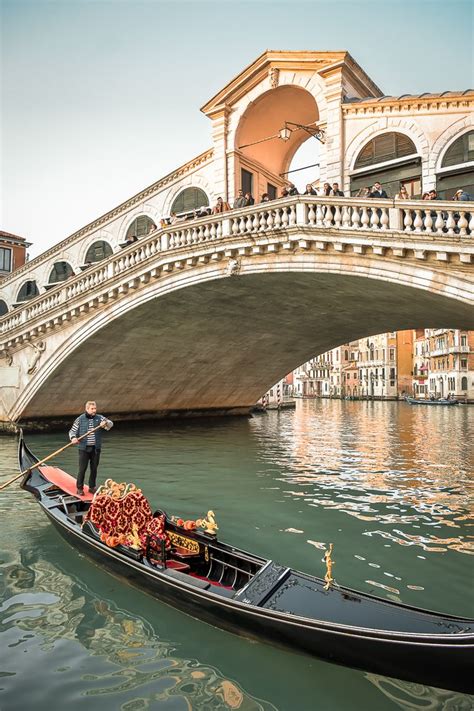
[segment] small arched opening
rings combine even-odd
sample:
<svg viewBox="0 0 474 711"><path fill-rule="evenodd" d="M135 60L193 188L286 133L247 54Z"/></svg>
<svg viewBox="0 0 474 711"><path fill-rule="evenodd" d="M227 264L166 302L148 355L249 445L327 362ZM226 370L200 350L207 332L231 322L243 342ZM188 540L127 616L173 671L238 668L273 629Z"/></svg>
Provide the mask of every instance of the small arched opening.
<svg viewBox="0 0 474 711"><path fill-rule="evenodd" d="M192 214L196 211L199 211L201 207L209 207L209 199L206 193L200 188L192 186L184 189L179 193L173 201L170 211L178 216L182 216Z"/></svg>
<svg viewBox="0 0 474 711"><path fill-rule="evenodd" d="M465 392L467 391L468 387L468 380L467 376L463 376L461 379L461 390Z"/></svg>
<svg viewBox="0 0 474 711"><path fill-rule="evenodd" d="M474 129L458 137L451 145L446 152L442 160L441 167L438 171L437 176L437 189L439 196L443 199L449 200L453 198L456 191L462 189L472 200L474 195Z"/></svg>
<svg viewBox="0 0 474 711"><path fill-rule="evenodd" d="M155 223L148 215L140 215L134 219L128 228L126 234L126 242L131 242L135 241L139 238L152 232L157 228Z"/></svg>
<svg viewBox="0 0 474 711"><path fill-rule="evenodd" d="M3 300L0 300L0 318L8 313L8 307L7 303Z"/></svg>
<svg viewBox="0 0 474 711"><path fill-rule="evenodd" d="M52 286L53 285L64 281L74 275L74 271L69 263L65 261L61 261L55 263L50 273L48 281L48 285Z"/></svg>
<svg viewBox="0 0 474 711"><path fill-rule="evenodd" d="M108 257L112 254L112 249L109 243L105 241L101 240L95 242L88 248L85 259L85 264L88 265L92 263L98 262Z"/></svg>
<svg viewBox="0 0 474 711"><path fill-rule="evenodd" d="M16 303L19 304L27 301L39 295L39 290L36 281L32 280L27 280L21 287L19 291L17 296Z"/></svg>
<svg viewBox="0 0 474 711"><path fill-rule="evenodd" d="M366 188L371 188L378 181L389 197L395 197L403 186L407 189L409 196L413 198L420 197L422 188L421 179L422 172L421 163L421 157L417 152L416 146L410 138L404 134L396 132L388 132L375 137L364 146L357 157L351 174L350 191L352 196L364 195Z"/></svg>

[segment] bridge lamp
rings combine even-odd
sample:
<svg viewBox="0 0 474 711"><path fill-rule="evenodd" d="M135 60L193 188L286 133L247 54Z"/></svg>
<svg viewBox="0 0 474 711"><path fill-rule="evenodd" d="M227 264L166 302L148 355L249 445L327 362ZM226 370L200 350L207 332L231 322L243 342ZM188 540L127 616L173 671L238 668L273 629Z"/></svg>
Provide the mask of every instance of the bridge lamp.
<svg viewBox="0 0 474 711"><path fill-rule="evenodd" d="M285 121L284 125L279 131L278 136L281 140L285 141L289 140L294 130L300 129L305 131L312 136L324 144L325 142L325 132L320 128L314 125L304 125L289 121Z"/></svg>

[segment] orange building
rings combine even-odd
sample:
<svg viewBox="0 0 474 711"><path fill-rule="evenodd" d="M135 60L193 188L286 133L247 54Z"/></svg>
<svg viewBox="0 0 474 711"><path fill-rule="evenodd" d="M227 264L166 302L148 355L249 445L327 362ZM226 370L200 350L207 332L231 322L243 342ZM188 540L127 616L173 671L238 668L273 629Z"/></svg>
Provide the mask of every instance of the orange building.
<svg viewBox="0 0 474 711"><path fill-rule="evenodd" d="M0 278L12 272L23 265L27 260L26 250L31 244L26 241L23 237L0 230Z"/></svg>
<svg viewBox="0 0 474 711"><path fill-rule="evenodd" d="M409 329L396 332L395 340L396 344L397 378L397 393L400 398L404 394L412 394L413 362L413 330Z"/></svg>

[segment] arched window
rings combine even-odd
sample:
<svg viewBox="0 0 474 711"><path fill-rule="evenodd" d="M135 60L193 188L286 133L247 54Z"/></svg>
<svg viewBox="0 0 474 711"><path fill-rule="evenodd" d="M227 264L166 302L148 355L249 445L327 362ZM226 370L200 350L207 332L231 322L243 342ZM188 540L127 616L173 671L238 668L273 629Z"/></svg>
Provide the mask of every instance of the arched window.
<svg viewBox="0 0 474 711"><path fill-rule="evenodd" d="M0 301L0 317L8 313L8 307L5 301L1 300Z"/></svg>
<svg viewBox="0 0 474 711"><path fill-rule="evenodd" d="M126 235L126 241L131 241L135 238L146 235L157 228L153 220L149 217L145 215L141 215L136 218L129 226Z"/></svg>
<svg viewBox="0 0 474 711"><path fill-rule="evenodd" d="M447 151L442 162L442 167L446 167L465 163L470 161L474 161L474 129L464 134L454 141Z"/></svg>
<svg viewBox="0 0 474 711"><path fill-rule="evenodd" d="M31 299L40 294L37 285L35 281L30 280L24 283L21 288L18 294L17 298L17 302L23 302Z"/></svg>
<svg viewBox="0 0 474 711"><path fill-rule="evenodd" d="M51 284L64 281L74 274L72 267L65 261L55 263L49 277L48 283Z"/></svg>
<svg viewBox="0 0 474 711"><path fill-rule="evenodd" d="M452 199L456 190L463 189L473 200L474 192L474 129L461 136L453 142L444 155L441 168L438 173L437 178L437 189L440 197L444 199Z"/></svg>
<svg viewBox="0 0 474 711"><path fill-rule="evenodd" d="M381 163L417 153L415 145L406 135L398 133L387 133L378 136L365 145L359 154L354 167L356 169Z"/></svg>
<svg viewBox="0 0 474 711"><path fill-rule="evenodd" d="M416 146L410 138L404 134L395 132L388 132L380 135L369 141L360 152L356 160L351 178L351 194L355 195L366 187L372 187L375 182L380 182L389 197L394 197L399 191L402 186L406 187L411 197L418 197L421 193L421 159L417 154Z"/></svg>
<svg viewBox="0 0 474 711"><path fill-rule="evenodd" d="M181 191L175 199L171 207L171 212L178 214L192 212L202 206L209 206L209 200L207 195L202 189L194 187L189 187Z"/></svg>
<svg viewBox="0 0 474 711"><path fill-rule="evenodd" d="M467 377L463 376L461 380L461 390L466 391L467 391L468 387L468 381Z"/></svg>
<svg viewBox="0 0 474 711"><path fill-rule="evenodd" d="M98 262L108 257L112 254L112 248L107 242L103 241L97 241L90 246L87 252L85 260L86 264L89 263Z"/></svg>

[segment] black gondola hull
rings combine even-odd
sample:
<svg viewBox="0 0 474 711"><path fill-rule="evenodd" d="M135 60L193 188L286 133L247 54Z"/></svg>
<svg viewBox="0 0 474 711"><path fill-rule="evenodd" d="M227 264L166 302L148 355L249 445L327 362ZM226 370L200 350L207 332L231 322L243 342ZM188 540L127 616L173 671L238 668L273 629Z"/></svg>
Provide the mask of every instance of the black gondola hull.
<svg viewBox="0 0 474 711"><path fill-rule="evenodd" d="M237 600L225 588L203 589L199 580L186 581L184 575L157 568L145 560L134 560L87 534L58 507L52 508L37 487L42 475L35 469L33 476L26 475L21 485L34 494L51 522L63 538L80 552L159 599L197 618L235 633L313 655L331 662L383 675L466 693L474 693L474 679L472 664L474 649L474 635L461 630L457 633L432 635L360 627L366 607L368 617L366 624L370 622L370 604L374 597L347 590L347 597L357 597L360 613L353 626L304 617ZM439 615L440 623L453 626L469 625L471 621ZM391 609L412 612L413 616L424 613L413 608L383 601ZM305 575L305 579L317 584L318 580ZM341 595L339 591L329 591L326 595Z"/></svg>

